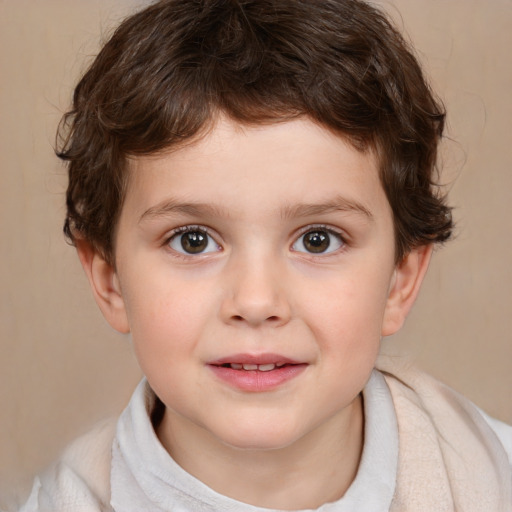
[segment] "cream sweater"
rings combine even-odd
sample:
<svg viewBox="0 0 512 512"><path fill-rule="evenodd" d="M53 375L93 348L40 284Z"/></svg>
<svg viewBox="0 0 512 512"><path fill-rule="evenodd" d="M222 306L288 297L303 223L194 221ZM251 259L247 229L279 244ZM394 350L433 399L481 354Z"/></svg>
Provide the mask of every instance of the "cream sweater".
<svg viewBox="0 0 512 512"><path fill-rule="evenodd" d="M471 402L440 383L399 360L382 357L363 392L365 411L365 442L361 463L356 478L344 496L336 502L326 504L316 510L323 512L445 512L512 512L512 428L485 417ZM20 512L160 512L175 511L206 512L220 511L245 512L273 512L236 501L216 493L180 468L161 446L152 429L149 416L155 398L147 383L143 381L117 423L109 421L73 444L55 466L35 481L31 496Z"/></svg>

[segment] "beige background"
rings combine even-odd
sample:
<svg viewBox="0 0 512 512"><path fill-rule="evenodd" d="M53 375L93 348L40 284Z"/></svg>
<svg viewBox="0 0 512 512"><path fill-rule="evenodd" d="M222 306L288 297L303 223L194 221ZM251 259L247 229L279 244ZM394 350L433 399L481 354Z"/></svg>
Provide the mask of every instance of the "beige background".
<svg viewBox="0 0 512 512"><path fill-rule="evenodd" d="M62 235L64 171L52 152L55 128L62 111L68 106L73 83L97 49L99 35L105 35L139 0L0 0L0 286L0 496L20 487L57 455L63 446L102 417L120 412L140 376L128 339L113 333L99 314L72 248L65 245ZM508 0L398 0L383 2L413 41L449 111L449 134L453 141L444 145L444 181L448 184L458 220L457 239L436 254L420 299L401 335L383 342L386 352L411 354L425 368L471 398L496 417L512 423L512 262L512 138L510 134L512 115L512 2Z"/></svg>

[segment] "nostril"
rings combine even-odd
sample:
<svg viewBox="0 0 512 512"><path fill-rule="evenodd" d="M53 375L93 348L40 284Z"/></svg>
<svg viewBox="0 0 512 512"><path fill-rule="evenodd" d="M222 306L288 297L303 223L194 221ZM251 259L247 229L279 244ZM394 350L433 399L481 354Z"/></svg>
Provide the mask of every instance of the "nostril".
<svg viewBox="0 0 512 512"><path fill-rule="evenodd" d="M276 315L273 315L266 318L265 321L273 323L276 323L280 321L280 317ZM241 315L232 315L231 319L236 322L244 322L248 320Z"/></svg>

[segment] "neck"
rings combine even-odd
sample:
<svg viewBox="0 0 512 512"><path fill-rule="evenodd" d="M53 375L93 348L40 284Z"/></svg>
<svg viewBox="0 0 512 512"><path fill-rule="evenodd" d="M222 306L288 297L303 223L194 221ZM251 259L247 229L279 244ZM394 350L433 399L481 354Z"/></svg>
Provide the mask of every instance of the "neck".
<svg viewBox="0 0 512 512"><path fill-rule="evenodd" d="M234 448L214 440L212 435L197 425L182 424L181 420L167 410L157 430L157 434L163 445L181 467L218 493L254 506L284 510L315 509L325 503L332 502L342 497L354 479L357 472L363 445L363 423L362 400L359 395L352 404L310 433L286 447L270 450L251 450Z"/></svg>

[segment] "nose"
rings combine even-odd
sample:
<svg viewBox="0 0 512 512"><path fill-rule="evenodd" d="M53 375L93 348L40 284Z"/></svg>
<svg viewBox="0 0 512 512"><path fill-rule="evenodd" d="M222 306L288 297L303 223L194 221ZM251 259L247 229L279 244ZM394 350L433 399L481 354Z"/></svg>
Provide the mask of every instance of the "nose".
<svg viewBox="0 0 512 512"><path fill-rule="evenodd" d="M244 261L232 263L228 271L228 276L224 284L227 284L220 309L220 313L223 321L233 325L245 325L256 327L263 325L278 327L287 324L291 317L291 307L285 289L285 279L284 274L271 259L266 260L249 258Z"/></svg>

